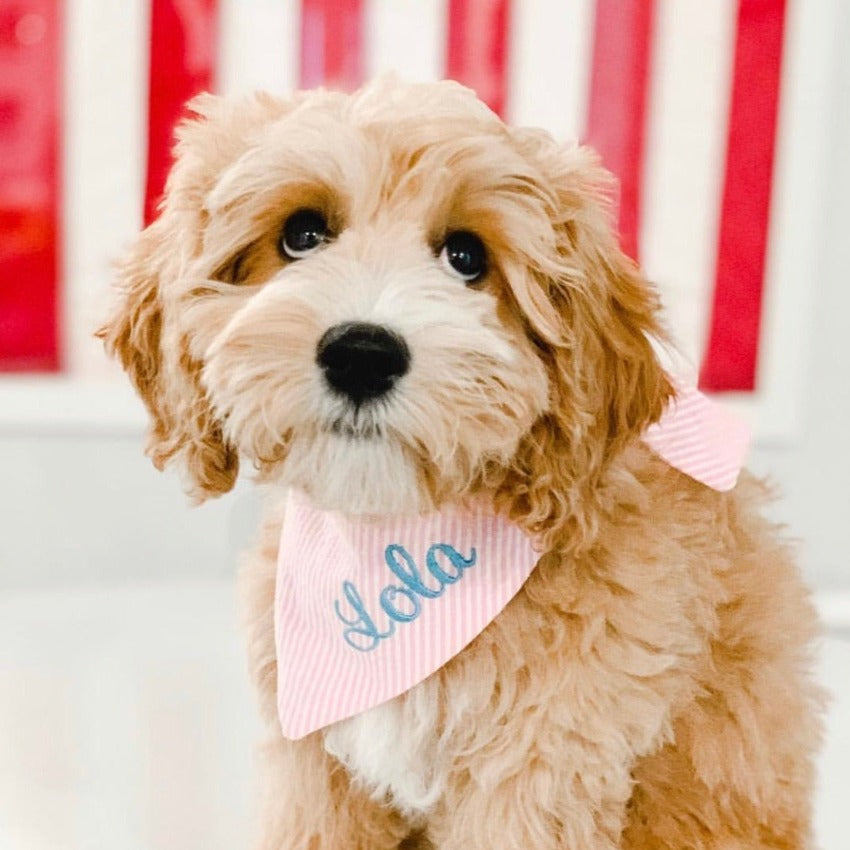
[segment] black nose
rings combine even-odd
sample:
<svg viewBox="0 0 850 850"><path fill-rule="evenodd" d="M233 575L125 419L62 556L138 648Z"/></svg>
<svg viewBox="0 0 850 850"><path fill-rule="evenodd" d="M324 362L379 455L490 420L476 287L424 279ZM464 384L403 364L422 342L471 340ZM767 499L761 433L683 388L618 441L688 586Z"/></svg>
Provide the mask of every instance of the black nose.
<svg viewBox="0 0 850 850"><path fill-rule="evenodd" d="M366 400L379 397L389 391L397 380L408 371L410 359L409 351L405 342L400 336L385 328L374 324L349 322L333 326L325 332L317 346L317 361L323 370L328 384L335 390L346 395L357 404Z"/></svg>

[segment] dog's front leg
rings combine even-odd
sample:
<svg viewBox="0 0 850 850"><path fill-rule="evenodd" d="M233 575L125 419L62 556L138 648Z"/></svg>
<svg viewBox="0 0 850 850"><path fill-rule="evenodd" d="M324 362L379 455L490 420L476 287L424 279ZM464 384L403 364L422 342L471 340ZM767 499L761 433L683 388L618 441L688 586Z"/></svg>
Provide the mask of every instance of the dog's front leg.
<svg viewBox="0 0 850 850"><path fill-rule="evenodd" d="M276 735L263 748L263 791L257 850L395 850L410 831L402 819L391 807L376 802L352 786L344 768L325 752L319 735L312 735L300 741L291 742Z"/></svg>
<svg viewBox="0 0 850 850"><path fill-rule="evenodd" d="M298 741L288 741L282 737L277 717L276 698L277 661L274 640L273 609L278 536L283 508L278 504L278 510L271 512L264 525L259 544L245 559L240 575L240 586L242 615L248 640L250 673L258 692L262 714L267 728L267 739L260 756L262 802L259 813L257 850L395 850L409 831L394 811L373 801L352 787L345 769L325 751L321 733L316 733Z"/></svg>
<svg viewBox="0 0 850 850"><path fill-rule="evenodd" d="M575 616L557 621L535 609L524 592L444 673L445 702L450 703L452 693L481 699L445 735L454 754L444 796L429 817L428 834L438 850L613 850L618 847L633 786L632 769L640 756L653 751L668 737L671 698L680 683L673 654L654 649L639 631L632 637L597 615Z"/></svg>
<svg viewBox="0 0 850 850"><path fill-rule="evenodd" d="M429 820L428 836L438 850L590 850L613 850L618 849L631 782L627 763L609 763L604 771L600 759L606 758L594 744L577 740L565 744L562 750L545 756L535 753L520 772L493 786L474 775L460 776L449 790L442 804Z"/></svg>

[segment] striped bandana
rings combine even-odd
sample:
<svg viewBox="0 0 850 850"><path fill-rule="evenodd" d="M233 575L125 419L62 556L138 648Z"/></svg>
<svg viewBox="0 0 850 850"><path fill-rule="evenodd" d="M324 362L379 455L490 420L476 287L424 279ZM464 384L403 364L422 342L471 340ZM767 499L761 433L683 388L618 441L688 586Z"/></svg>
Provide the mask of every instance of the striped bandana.
<svg viewBox="0 0 850 850"><path fill-rule="evenodd" d="M464 648L502 611L530 575L540 555L531 537L484 505L454 506L423 516L365 520L317 509L299 494L290 492L280 541L275 600L278 711L284 737L295 739L366 710L407 691L444 665ZM694 389L680 389L676 400L644 437L648 445L671 465L713 489L724 491L734 487L746 451L749 432L742 422Z"/></svg>

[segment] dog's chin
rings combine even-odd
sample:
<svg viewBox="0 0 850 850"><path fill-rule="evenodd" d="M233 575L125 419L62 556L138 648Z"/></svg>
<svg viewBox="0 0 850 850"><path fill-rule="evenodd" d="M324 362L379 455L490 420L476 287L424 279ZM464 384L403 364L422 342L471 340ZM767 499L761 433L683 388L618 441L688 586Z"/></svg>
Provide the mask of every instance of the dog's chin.
<svg viewBox="0 0 850 850"><path fill-rule="evenodd" d="M432 508L431 498L423 484L423 474L412 452L396 440L389 437L376 425L356 425L347 421L333 421L317 433L302 436L294 435L280 469L280 480L284 485L303 491L319 509L338 511L352 515L383 516L424 512Z"/></svg>

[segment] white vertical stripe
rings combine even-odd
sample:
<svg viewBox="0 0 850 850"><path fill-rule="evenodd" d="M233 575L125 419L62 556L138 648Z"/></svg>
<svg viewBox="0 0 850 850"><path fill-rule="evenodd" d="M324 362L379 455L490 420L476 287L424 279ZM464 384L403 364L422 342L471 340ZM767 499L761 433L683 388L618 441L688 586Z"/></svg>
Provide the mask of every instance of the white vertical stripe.
<svg viewBox="0 0 850 850"><path fill-rule="evenodd" d="M536 0L530 3L514 3L509 38L508 118L512 124L544 127L558 139L576 139L584 132L592 50L593 0Z"/></svg>
<svg viewBox="0 0 850 850"><path fill-rule="evenodd" d="M461 622L463 625L461 631L466 630L466 624L474 620L476 611L475 606L475 601L472 594L467 593L462 595L457 606L458 616L462 618ZM479 551L477 562L471 569L474 571L482 571L482 555Z"/></svg>
<svg viewBox="0 0 850 850"><path fill-rule="evenodd" d="M113 262L141 228L146 138L148 43L148 3L144 0L123 0L119 3L104 3L99 0L69 0L66 6L63 157L64 183L62 219L64 264L62 303L66 370L75 376L96 376L112 369L103 356L101 344L91 336L104 316Z"/></svg>
<svg viewBox="0 0 850 850"><path fill-rule="evenodd" d="M416 641L405 640L404 651L397 669L396 681L396 685L400 685L403 680L403 671L418 669L418 659L416 655ZM415 538L415 528L411 533L410 537ZM414 558L417 556L414 550Z"/></svg>
<svg viewBox="0 0 850 850"><path fill-rule="evenodd" d="M457 585L446 584L443 588L443 595L452 594L453 598L445 605L432 606L435 614L432 629L436 637L435 645L445 657L451 657L452 653L452 622L456 619L457 599L453 591ZM431 535L431 542L447 542L452 543L460 540L457 530L460 526L457 517L452 517L442 529L436 529ZM441 559L438 563L445 567L445 560ZM427 548L420 557L424 558Z"/></svg>
<svg viewBox="0 0 850 850"><path fill-rule="evenodd" d="M447 0L366 0L365 40L366 78L390 71L396 72L404 79L415 81L435 80L444 77L447 12Z"/></svg>
<svg viewBox="0 0 850 850"><path fill-rule="evenodd" d="M222 0L220 15L220 64L218 78L218 90L225 95L245 94L255 90L266 90L274 94L285 95L297 88L299 59L299 24L297 0Z"/></svg>
<svg viewBox="0 0 850 850"><path fill-rule="evenodd" d="M733 0L718 0L712 3L684 4L676 0L661 0L657 8L654 54L651 69L641 217L640 249L642 263L648 274L661 288L668 320L683 354L691 364L698 367L707 333L716 264L718 229L723 182L737 3Z"/></svg>
<svg viewBox="0 0 850 850"><path fill-rule="evenodd" d="M418 559L422 557L420 553L429 545L429 539L432 535L424 523L413 523L413 532L411 535L415 549L414 558ZM414 669L421 671L426 669L431 652L430 647L423 641L415 641L416 649L416 665ZM423 577L426 582L427 577Z"/></svg>

